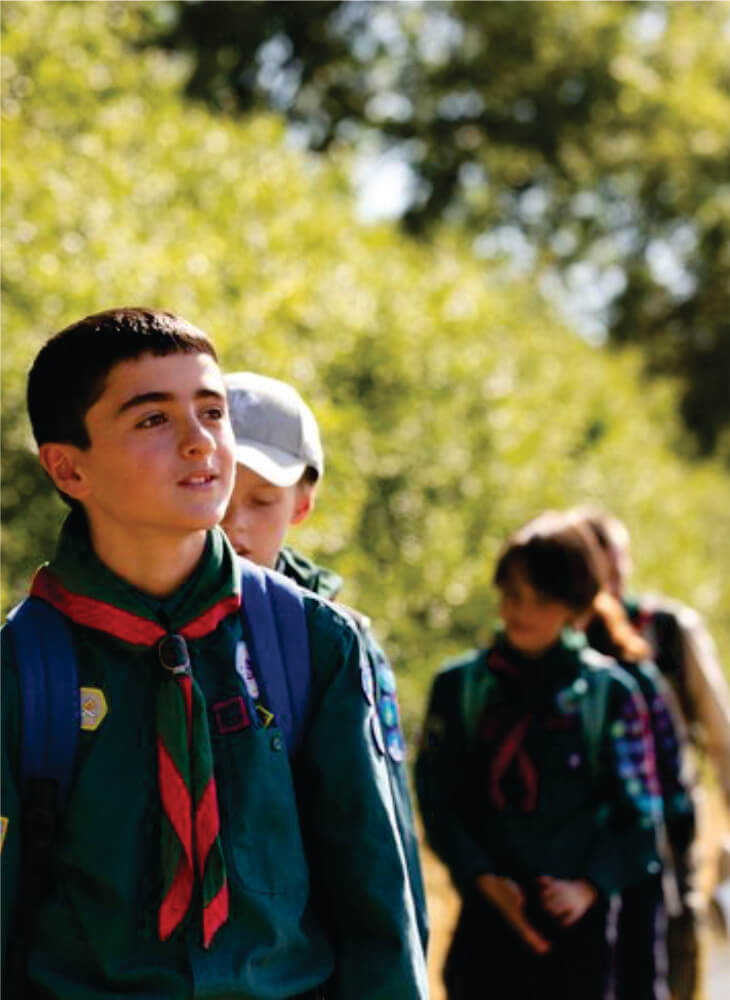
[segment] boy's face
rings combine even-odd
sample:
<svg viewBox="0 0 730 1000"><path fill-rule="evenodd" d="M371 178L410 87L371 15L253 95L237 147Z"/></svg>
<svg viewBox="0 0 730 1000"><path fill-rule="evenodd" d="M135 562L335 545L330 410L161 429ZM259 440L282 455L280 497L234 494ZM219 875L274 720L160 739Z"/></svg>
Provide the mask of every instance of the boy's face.
<svg viewBox="0 0 730 1000"><path fill-rule="evenodd" d="M569 606L535 589L518 570L513 570L500 590L499 614L504 624L506 636L513 647L528 656L539 656L555 643L564 627L574 619L575 613Z"/></svg>
<svg viewBox="0 0 730 1000"><path fill-rule="evenodd" d="M302 483L287 487L276 486L246 466L238 463L236 467L235 483L228 507L222 521L222 525L236 551L259 565L273 568L289 526L300 522L305 518L312 506L312 487Z"/></svg>
<svg viewBox="0 0 730 1000"><path fill-rule="evenodd" d="M88 410L85 421L92 445L84 451L71 445L43 445L40 458L58 486L84 505L96 543L107 538L138 538L153 541L155 537L187 535L216 525L225 510L233 480L234 441L227 415L225 386L217 364L208 354L173 354L161 357L145 354L134 360L120 362L110 370L103 394Z"/></svg>

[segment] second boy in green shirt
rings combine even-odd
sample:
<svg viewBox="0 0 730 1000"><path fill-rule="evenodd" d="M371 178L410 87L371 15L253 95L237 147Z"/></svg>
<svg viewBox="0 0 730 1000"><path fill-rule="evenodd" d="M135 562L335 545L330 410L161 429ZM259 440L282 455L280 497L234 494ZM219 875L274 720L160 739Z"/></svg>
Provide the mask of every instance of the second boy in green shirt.
<svg viewBox="0 0 730 1000"><path fill-rule="evenodd" d="M236 483L222 524L237 551L260 565L276 569L305 588L329 600L336 599L343 582L336 573L318 566L283 543L290 526L302 523L312 511L325 463L318 427L312 412L292 385L252 372L237 372L225 376L231 420L236 441ZM337 604L357 626L365 659L359 669L364 695L372 701L371 734L374 747L387 764L399 834L407 862L410 886L424 952L428 935L426 903L406 774L405 747L400 725L395 676L387 658L374 637L366 616Z"/></svg>

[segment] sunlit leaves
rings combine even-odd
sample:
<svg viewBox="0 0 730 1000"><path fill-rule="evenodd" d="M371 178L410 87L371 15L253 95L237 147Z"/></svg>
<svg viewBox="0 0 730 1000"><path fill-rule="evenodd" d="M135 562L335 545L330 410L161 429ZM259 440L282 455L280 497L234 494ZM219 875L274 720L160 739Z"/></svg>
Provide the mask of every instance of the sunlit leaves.
<svg viewBox="0 0 730 1000"><path fill-rule="evenodd" d="M212 333L227 369L256 369L296 382L320 420L328 461L315 516L293 534L293 542L337 568L349 580L344 599L368 611L401 672L406 713L413 718L430 670L448 653L489 633L495 606L489 580L495 555L506 533L542 508L592 500L624 515L634 535L639 579L695 603L708 615L725 652L730 649L728 624L730 532L726 481L713 465L686 465L670 453L679 436L671 384L643 385L638 355L615 356L588 346L561 326L530 282L509 282L502 271L475 258L466 240L441 229L430 246L414 244L388 226L360 227L341 168L290 148L280 119L257 115L241 123L215 116L180 97L180 62L127 44L144 31L144 4L3 4L4 53L9 81L18 73L31 83L6 88L3 160L3 406L4 606L22 594L33 568L50 553L62 512L33 458L23 403L25 372L45 336L78 317L110 305L146 303L175 310Z"/></svg>

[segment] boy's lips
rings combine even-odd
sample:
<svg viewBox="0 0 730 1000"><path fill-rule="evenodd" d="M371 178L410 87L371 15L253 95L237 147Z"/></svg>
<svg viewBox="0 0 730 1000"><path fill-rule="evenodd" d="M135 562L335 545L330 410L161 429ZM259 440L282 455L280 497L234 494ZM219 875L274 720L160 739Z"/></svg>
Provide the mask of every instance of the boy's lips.
<svg viewBox="0 0 730 1000"><path fill-rule="evenodd" d="M192 473L178 481L178 485L185 487L199 488L207 486L218 480L219 476L215 473L211 472Z"/></svg>

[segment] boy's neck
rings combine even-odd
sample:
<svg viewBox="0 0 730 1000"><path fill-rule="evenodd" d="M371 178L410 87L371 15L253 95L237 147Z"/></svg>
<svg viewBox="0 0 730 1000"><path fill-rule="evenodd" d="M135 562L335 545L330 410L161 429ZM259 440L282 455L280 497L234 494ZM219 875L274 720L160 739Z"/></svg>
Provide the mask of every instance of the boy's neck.
<svg viewBox="0 0 730 1000"><path fill-rule="evenodd" d="M147 533L141 531L132 537L126 532L117 536L105 528L103 533L96 530L92 519L88 519L91 540L96 555L111 571L142 592L156 598L165 598L173 594L193 572L204 551L207 533L204 529L182 535L160 535L159 531Z"/></svg>

